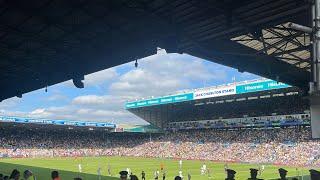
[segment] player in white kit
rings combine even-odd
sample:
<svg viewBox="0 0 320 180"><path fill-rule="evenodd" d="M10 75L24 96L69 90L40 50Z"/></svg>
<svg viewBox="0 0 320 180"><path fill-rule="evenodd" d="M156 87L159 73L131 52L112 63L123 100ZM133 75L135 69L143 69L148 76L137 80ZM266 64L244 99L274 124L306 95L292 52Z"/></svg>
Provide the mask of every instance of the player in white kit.
<svg viewBox="0 0 320 180"><path fill-rule="evenodd" d="M179 177L180 175L181 179L183 179L183 175L181 169L179 172Z"/></svg>
<svg viewBox="0 0 320 180"><path fill-rule="evenodd" d="M99 167L97 171L98 176L99 180L101 180L101 167Z"/></svg>
<svg viewBox="0 0 320 180"><path fill-rule="evenodd" d="M201 168L201 175L205 175L207 170L207 168L206 164L203 164Z"/></svg>
<svg viewBox="0 0 320 180"><path fill-rule="evenodd" d="M82 173L82 165L80 164L78 164L78 167L79 173Z"/></svg>

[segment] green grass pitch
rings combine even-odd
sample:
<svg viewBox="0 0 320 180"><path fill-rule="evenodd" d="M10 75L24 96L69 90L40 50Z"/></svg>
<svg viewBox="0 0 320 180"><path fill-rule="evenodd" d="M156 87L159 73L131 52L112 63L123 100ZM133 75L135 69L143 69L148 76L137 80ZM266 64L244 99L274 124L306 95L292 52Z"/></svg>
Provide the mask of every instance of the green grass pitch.
<svg viewBox="0 0 320 180"><path fill-rule="evenodd" d="M139 158L129 157L82 157L78 158L34 158L12 159L8 158L4 159L0 159L0 173L9 174L15 168L19 169L22 173L26 169L32 170L36 176L38 180L46 180L50 179L50 172L53 170L59 170L62 180L71 180L75 177L79 176L86 180L89 179L98 180L97 171L100 166L102 175L101 180L113 180L118 179L118 171L128 168L141 179L140 174L143 169L146 173L146 178L149 180L153 179L153 172L158 169L160 170L160 164L162 163L167 173L167 179L172 180L178 173L179 166L178 160L162 159ZM182 170L185 177L189 171L192 176L192 180L203 180L212 179L221 180L225 178L224 167L224 163L220 163L205 161L206 165L212 170L211 178L207 175L200 175L200 168L204 162L204 161L183 160ZM243 180L247 179L249 176L249 168L258 168L258 165L250 164L237 164L229 163L229 168L237 170L236 179ZM280 167L269 165L265 165L265 169L260 178L267 179L279 178L277 169ZM284 167L289 171L287 176L296 176L298 173L303 174L308 174L308 169L302 168L297 169L293 167ZM108 176L107 175L108 162L111 165L112 177ZM78 164L81 163L83 173L79 174L78 171Z"/></svg>

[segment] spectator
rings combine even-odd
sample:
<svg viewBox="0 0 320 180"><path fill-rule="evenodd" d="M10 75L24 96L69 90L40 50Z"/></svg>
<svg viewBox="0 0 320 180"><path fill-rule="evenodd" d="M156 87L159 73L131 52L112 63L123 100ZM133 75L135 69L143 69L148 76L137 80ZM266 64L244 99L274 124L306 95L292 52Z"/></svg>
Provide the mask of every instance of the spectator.
<svg viewBox="0 0 320 180"><path fill-rule="evenodd" d="M128 156L139 157L188 159L217 161L226 162L230 161L247 163L272 164L298 166L311 166L315 167L320 166L320 140L311 139L311 127L294 127L266 129L262 128L258 129L241 129L233 130L203 129L201 130L193 129L174 132L169 132L159 135L152 135L151 142L148 134L133 134L109 133L106 135L97 131L71 131L59 130L55 132L48 133L41 130L19 129L19 133L15 133L10 129L0 128L0 155L7 157L19 158L26 157L55 157L60 156L64 157L91 156ZM108 165L108 173L110 170L110 165Z"/></svg>
<svg viewBox="0 0 320 180"><path fill-rule="evenodd" d="M23 176L24 180L34 180L33 173L29 170L25 170L23 174Z"/></svg>
<svg viewBox="0 0 320 180"><path fill-rule="evenodd" d="M261 180L257 178L258 172L258 170L253 168L251 168L250 171L250 178L247 179L250 180Z"/></svg>
<svg viewBox="0 0 320 180"><path fill-rule="evenodd" d="M120 179L123 180L127 180L128 172L126 171L121 171L119 172L120 176Z"/></svg>
<svg viewBox="0 0 320 180"><path fill-rule="evenodd" d="M279 170L280 180L286 180L287 178L286 179L287 174L287 170L283 169L284 168L280 168L279 167L278 172Z"/></svg>
<svg viewBox="0 0 320 180"><path fill-rule="evenodd" d="M11 180L19 180L20 178L20 172L16 169L14 169L11 174L9 178Z"/></svg>
<svg viewBox="0 0 320 180"><path fill-rule="evenodd" d="M58 171L52 171L51 176L52 180L60 180L60 179Z"/></svg>
<svg viewBox="0 0 320 180"><path fill-rule="evenodd" d="M236 171L235 171L231 169L227 169L227 176L226 180L234 180L235 178Z"/></svg>
<svg viewBox="0 0 320 180"><path fill-rule="evenodd" d="M138 177L135 175L130 175L130 180L138 180Z"/></svg>

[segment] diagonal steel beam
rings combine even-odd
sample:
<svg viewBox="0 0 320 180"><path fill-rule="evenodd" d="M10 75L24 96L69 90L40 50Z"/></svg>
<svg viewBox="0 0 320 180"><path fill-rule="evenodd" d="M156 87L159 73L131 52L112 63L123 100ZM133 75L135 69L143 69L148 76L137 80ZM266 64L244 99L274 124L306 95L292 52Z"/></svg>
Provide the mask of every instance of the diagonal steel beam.
<svg viewBox="0 0 320 180"><path fill-rule="evenodd" d="M284 51L285 51L289 42L287 40L287 42L283 44L278 48L281 49L284 47ZM275 49L274 51L269 54L269 55L273 55L275 53L279 52L279 50Z"/></svg>
<svg viewBox="0 0 320 180"><path fill-rule="evenodd" d="M306 46L300 46L296 48L288 50L286 50L278 52L273 53L272 55L277 56L285 54L288 54L299 51L308 50L310 47L310 45Z"/></svg>
<svg viewBox="0 0 320 180"><path fill-rule="evenodd" d="M239 42L246 41L244 42L248 41L252 41L257 39L249 38L245 38L243 39L231 39L234 41ZM269 40L282 39L281 37L264 37L264 40Z"/></svg>
<svg viewBox="0 0 320 180"><path fill-rule="evenodd" d="M263 44L263 49L265 54L269 54L268 53L265 40L264 37L263 30L260 30L260 38Z"/></svg>
<svg viewBox="0 0 320 180"><path fill-rule="evenodd" d="M275 35L283 38L284 39L278 42L275 43L277 43L276 45L280 44L285 41L288 41L293 44L297 46L299 46L301 45L297 42L293 40L295 38L300 36L304 34L303 32L298 32L294 34L288 35L290 36L285 36L282 34L270 28L271 29L264 29L267 31Z"/></svg>
<svg viewBox="0 0 320 180"><path fill-rule="evenodd" d="M267 45L268 45L268 49L273 48L274 48L282 52L285 51L281 49L274 44L271 44L267 42L264 43ZM289 55L301 60L302 61L306 61L302 59L298 56L291 54L289 54ZM258 39L252 35L249 35L253 38L256 38L258 40L260 39Z"/></svg>
<svg viewBox="0 0 320 180"><path fill-rule="evenodd" d="M299 46L303 46L303 44L296 38L298 37L295 37L291 40L298 43L299 44L301 45ZM291 31L293 29L287 29L287 32L291 35L293 35ZM282 24L281 26L285 28ZM305 35L305 33L302 34ZM294 41L295 40L297 41Z"/></svg>

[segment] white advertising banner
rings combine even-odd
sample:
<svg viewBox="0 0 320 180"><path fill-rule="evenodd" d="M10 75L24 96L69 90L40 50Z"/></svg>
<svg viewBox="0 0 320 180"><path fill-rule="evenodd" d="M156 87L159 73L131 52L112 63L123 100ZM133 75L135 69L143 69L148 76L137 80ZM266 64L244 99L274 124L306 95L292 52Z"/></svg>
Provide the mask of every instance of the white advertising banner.
<svg viewBox="0 0 320 180"><path fill-rule="evenodd" d="M232 95L236 94L236 86L234 85L231 85L227 86L219 87L217 88L207 89L196 91L194 93L194 99L199 99L215 97L230 95Z"/></svg>

